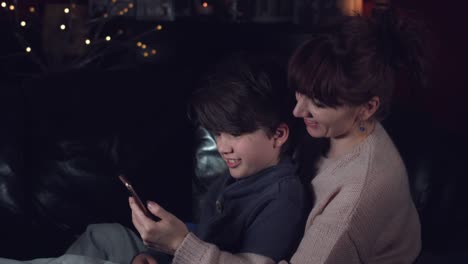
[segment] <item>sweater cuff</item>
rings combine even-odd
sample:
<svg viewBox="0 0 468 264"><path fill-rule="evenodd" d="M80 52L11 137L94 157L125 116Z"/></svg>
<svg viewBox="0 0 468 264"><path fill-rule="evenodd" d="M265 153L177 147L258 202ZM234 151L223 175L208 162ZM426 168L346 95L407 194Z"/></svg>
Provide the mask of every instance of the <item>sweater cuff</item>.
<svg viewBox="0 0 468 264"><path fill-rule="evenodd" d="M210 248L210 244L204 242L197 237L193 233L189 233L184 239L181 244L176 251L174 255L173 263L182 264L187 264L196 263L200 261L203 257L208 249Z"/></svg>

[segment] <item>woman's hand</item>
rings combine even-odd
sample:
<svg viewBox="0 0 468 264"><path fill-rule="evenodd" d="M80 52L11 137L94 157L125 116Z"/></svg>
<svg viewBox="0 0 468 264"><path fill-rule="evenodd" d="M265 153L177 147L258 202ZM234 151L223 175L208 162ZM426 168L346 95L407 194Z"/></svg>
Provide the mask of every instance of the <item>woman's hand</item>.
<svg viewBox="0 0 468 264"><path fill-rule="evenodd" d="M129 202L132 212L132 222L139 233L145 245L166 253L173 255L182 242L189 231L184 223L172 214L166 211L160 206L154 202L151 201L146 205L151 213L162 220L156 222L146 216L137 205L133 197L129 197Z"/></svg>
<svg viewBox="0 0 468 264"><path fill-rule="evenodd" d="M134 258L131 263L132 264L158 264L156 260L150 255L145 253L141 253L134 257Z"/></svg>

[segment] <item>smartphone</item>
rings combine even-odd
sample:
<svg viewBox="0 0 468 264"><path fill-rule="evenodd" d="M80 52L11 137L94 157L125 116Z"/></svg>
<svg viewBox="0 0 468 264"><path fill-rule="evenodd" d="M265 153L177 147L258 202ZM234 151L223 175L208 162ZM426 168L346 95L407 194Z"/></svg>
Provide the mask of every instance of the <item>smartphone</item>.
<svg viewBox="0 0 468 264"><path fill-rule="evenodd" d="M133 187L129 181L128 181L124 175L119 175L118 177L125 186L129 192L131 196L133 196L139 208L143 211L145 215L151 218L152 218L152 214L149 212L147 208L142 201L139 196L135 191Z"/></svg>

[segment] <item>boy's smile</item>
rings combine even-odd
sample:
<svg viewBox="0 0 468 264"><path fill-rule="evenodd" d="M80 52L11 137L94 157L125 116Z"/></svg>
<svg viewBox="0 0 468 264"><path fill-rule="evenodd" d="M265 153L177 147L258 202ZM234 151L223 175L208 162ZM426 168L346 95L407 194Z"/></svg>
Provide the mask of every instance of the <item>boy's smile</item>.
<svg viewBox="0 0 468 264"><path fill-rule="evenodd" d="M235 168L240 165L241 161L240 159L224 159L226 163L229 168Z"/></svg>

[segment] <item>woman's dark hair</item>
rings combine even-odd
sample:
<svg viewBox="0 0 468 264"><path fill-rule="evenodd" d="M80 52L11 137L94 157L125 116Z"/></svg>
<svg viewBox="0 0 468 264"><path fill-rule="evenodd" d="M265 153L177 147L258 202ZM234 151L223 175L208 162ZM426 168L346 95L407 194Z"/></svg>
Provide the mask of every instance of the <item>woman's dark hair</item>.
<svg viewBox="0 0 468 264"><path fill-rule="evenodd" d="M292 102L290 92L287 88L286 69L273 59L263 56L254 56L243 53L239 53L230 56L215 66L215 69L202 80L201 87L194 92L191 99L190 115L197 123L213 133L218 133L222 132L237 135L254 132L258 129L264 129L268 136L272 136L275 132L280 123L287 123L291 120Z"/></svg>
<svg viewBox="0 0 468 264"><path fill-rule="evenodd" d="M334 18L333 22L329 23L320 30L315 37L307 41L296 50L289 63L288 76L289 86L295 91L306 95L313 100L317 101L329 107L335 107L343 105L361 105L377 95L380 99L380 106L374 117L379 120L383 119L388 113L396 80L402 78L411 78L416 86L424 83L425 61L425 44L423 40L425 32L419 23L408 18L404 19L397 17L393 8L375 8L370 17L356 16Z"/></svg>

